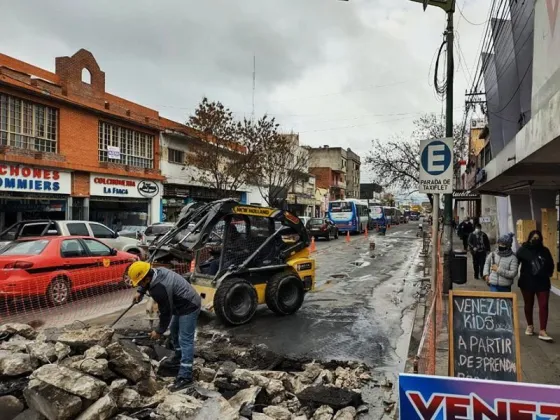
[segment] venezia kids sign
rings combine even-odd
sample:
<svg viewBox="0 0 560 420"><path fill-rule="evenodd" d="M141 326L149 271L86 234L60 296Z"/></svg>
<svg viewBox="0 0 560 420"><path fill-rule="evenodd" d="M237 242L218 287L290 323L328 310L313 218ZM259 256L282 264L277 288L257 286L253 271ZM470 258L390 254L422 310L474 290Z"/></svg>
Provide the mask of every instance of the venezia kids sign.
<svg viewBox="0 0 560 420"><path fill-rule="evenodd" d="M71 174L68 172L63 172L56 170L30 166L5 163L0 162L0 191L23 192L27 192L45 194L71 194Z"/></svg>
<svg viewBox="0 0 560 420"><path fill-rule="evenodd" d="M530 384L526 383L456 378L432 376L401 374L399 378L399 414L401 420L457 420L461 419L486 420L549 420L560 419L560 386Z"/></svg>
<svg viewBox="0 0 560 420"><path fill-rule="evenodd" d="M159 193L160 189L158 183L148 180L143 180L102 175L98 174L90 174L90 194L93 196L108 196L119 197L142 198L153 198Z"/></svg>

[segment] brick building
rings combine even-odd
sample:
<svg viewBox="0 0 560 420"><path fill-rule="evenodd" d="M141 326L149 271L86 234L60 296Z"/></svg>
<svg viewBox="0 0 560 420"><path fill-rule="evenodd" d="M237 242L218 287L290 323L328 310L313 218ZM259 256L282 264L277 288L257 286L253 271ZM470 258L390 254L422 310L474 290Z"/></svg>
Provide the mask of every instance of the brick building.
<svg viewBox="0 0 560 420"><path fill-rule="evenodd" d="M118 222L124 225L144 225L160 220L162 183L164 178L160 171L160 158L159 135L162 124L158 112L105 92L105 75L90 52L82 49L71 57L57 57L54 73L7 56L0 54L0 229L20 220L39 218L96 220L111 226Z"/></svg>

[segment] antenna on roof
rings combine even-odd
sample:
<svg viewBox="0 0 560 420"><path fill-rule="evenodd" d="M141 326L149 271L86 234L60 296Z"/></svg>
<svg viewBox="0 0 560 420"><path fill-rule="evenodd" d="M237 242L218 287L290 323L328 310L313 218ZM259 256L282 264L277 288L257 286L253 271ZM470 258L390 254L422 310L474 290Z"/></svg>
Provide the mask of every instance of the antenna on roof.
<svg viewBox="0 0 560 420"><path fill-rule="evenodd" d="M256 75L256 58L254 54L253 57L253 69L252 88L252 111L251 118L254 119L255 105L255 95Z"/></svg>

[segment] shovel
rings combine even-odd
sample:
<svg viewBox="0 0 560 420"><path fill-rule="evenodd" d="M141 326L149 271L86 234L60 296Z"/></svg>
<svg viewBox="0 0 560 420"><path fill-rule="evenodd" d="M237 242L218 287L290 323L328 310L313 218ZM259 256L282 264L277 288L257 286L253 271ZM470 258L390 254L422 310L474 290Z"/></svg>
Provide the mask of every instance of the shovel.
<svg viewBox="0 0 560 420"><path fill-rule="evenodd" d="M113 328L122 318L135 304L136 306L136 302L132 302L119 316L110 326L110 328Z"/></svg>

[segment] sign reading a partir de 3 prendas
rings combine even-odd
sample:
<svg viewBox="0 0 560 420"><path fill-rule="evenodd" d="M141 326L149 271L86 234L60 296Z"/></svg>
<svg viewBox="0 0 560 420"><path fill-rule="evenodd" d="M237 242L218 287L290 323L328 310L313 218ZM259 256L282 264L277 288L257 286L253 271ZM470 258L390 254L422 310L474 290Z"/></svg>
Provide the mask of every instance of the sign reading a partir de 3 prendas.
<svg viewBox="0 0 560 420"><path fill-rule="evenodd" d="M404 420L464 420L468 419L479 420L547 420L560 419L560 386L530 384L526 383L456 378L407 374L400 374L399 379L399 419Z"/></svg>
<svg viewBox="0 0 560 420"><path fill-rule="evenodd" d="M419 193L434 194L451 194L453 189L452 183L453 177L453 138L445 138L443 139L433 139L420 141L419 189Z"/></svg>

